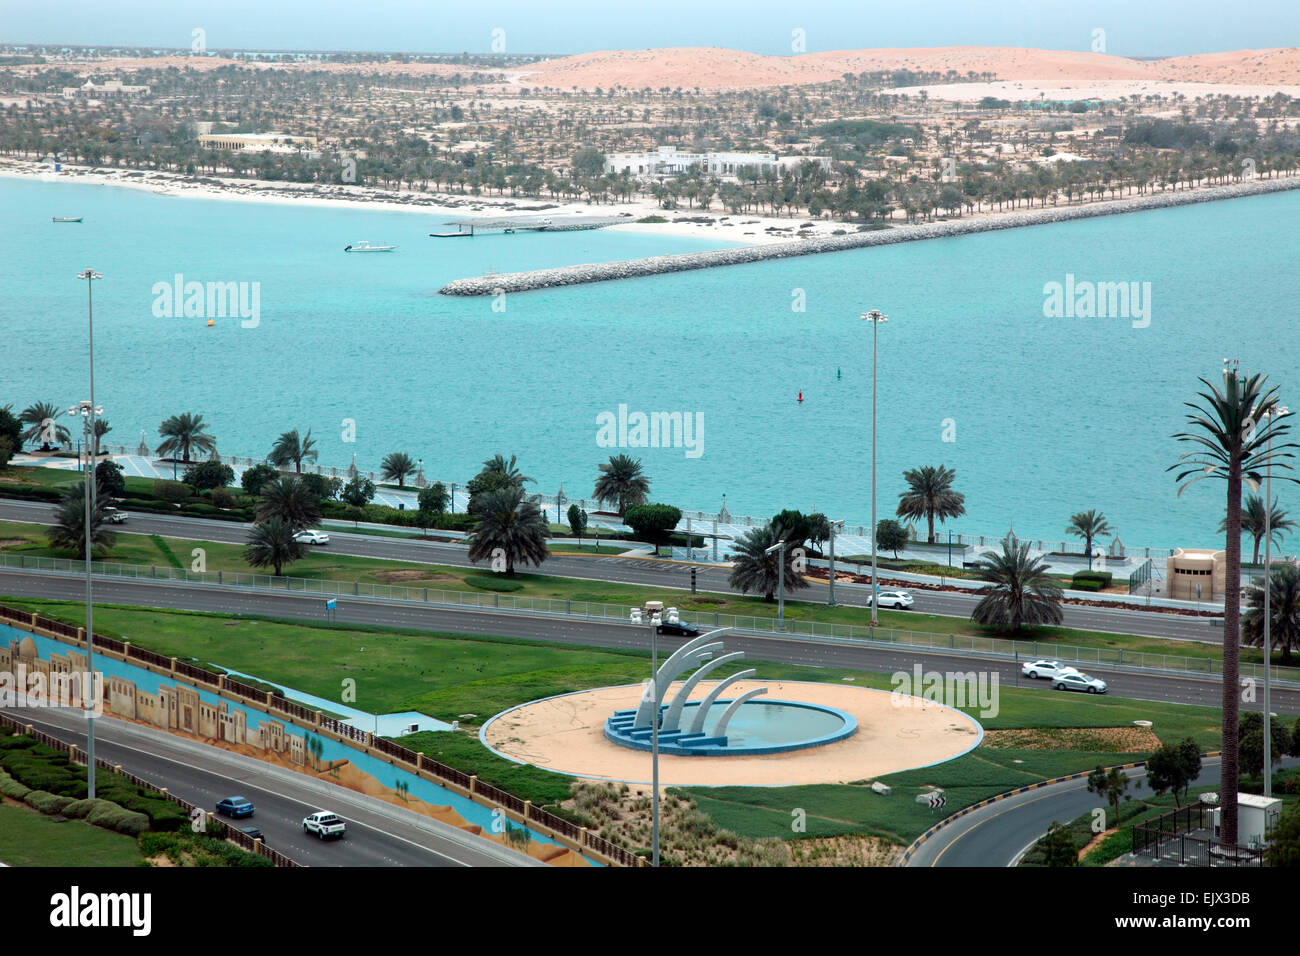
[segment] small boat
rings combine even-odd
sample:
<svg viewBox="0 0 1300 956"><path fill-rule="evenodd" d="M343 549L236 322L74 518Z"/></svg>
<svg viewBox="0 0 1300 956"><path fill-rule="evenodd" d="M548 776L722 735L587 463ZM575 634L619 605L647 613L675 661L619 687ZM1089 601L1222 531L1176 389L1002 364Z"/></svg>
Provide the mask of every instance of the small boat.
<svg viewBox="0 0 1300 956"><path fill-rule="evenodd" d="M397 245L374 245L364 240L345 247L344 252L388 252L395 249Z"/></svg>
<svg viewBox="0 0 1300 956"><path fill-rule="evenodd" d="M60 217L56 216L51 218L54 223L79 223L83 221L83 217Z"/></svg>

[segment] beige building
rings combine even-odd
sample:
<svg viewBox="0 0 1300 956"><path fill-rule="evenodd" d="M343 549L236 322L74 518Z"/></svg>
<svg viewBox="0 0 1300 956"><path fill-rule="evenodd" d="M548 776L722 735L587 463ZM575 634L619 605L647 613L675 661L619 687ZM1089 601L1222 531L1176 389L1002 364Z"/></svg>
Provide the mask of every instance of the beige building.
<svg viewBox="0 0 1300 956"><path fill-rule="evenodd" d="M143 95L148 95L150 91L150 86L128 85L116 80L107 80L97 85L92 79L88 79L83 85L78 87L63 87L63 97L68 98L74 98L78 96L91 97L98 97L108 95L128 96Z"/></svg>
<svg viewBox="0 0 1300 956"><path fill-rule="evenodd" d="M280 133L255 134L213 133L208 132L198 134L199 145L205 148L235 151L260 151L291 152L306 148L314 148L317 144L317 138L312 136L296 136Z"/></svg>
<svg viewBox="0 0 1300 956"><path fill-rule="evenodd" d="M1179 549L1167 559L1167 579L1168 597L1177 600L1189 600L1220 601L1224 598L1226 587L1226 552L1222 550L1198 549Z"/></svg>

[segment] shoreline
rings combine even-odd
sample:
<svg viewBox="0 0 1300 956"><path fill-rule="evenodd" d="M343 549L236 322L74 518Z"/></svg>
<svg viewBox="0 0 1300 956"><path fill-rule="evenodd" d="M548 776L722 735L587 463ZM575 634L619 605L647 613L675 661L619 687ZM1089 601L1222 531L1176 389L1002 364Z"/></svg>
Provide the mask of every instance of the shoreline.
<svg viewBox="0 0 1300 956"><path fill-rule="evenodd" d="M985 232L1151 210L1300 189L1300 175L1283 175L1278 178L1152 194L1083 204L897 226L879 230L728 249L670 255L623 261L575 265L549 269L457 279L441 288L438 294L456 296L485 296L664 274L855 249L935 238L946 238Z"/></svg>

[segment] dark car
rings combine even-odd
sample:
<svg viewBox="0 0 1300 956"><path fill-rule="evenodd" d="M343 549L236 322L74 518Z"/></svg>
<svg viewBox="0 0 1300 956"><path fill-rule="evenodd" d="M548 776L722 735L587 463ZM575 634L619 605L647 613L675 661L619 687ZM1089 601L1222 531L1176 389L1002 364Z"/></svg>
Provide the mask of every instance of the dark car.
<svg viewBox="0 0 1300 956"><path fill-rule="evenodd" d="M254 815L254 806L250 801L240 795L223 799L216 804L216 813L234 818L248 817Z"/></svg>
<svg viewBox="0 0 1300 956"><path fill-rule="evenodd" d="M660 623L656 628L657 633L661 635L670 635L686 637L695 637L704 633L699 629L693 626L679 622Z"/></svg>
<svg viewBox="0 0 1300 956"><path fill-rule="evenodd" d="M251 838L258 839L262 839L263 835L262 831L257 826L245 826L243 827L239 827L238 830Z"/></svg>

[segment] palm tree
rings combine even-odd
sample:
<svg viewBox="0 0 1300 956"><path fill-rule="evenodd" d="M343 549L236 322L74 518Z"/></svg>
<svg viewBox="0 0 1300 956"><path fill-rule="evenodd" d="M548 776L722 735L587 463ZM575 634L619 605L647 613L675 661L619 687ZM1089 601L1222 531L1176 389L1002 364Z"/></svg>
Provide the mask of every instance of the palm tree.
<svg viewBox="0 0 1300 956"><path fill-rule="evenodd" d="M416 471L415 463L407 454L400 452L394 452L385 456L381 463L381 476L386 480L396 480L400 487L404 487L404 479Z"/></svg>
<svg viewBox="0 0 1300 956"><path fill-rule="evenodd" d="M471 561L504 559L506 575L513 578L515 562L523 562L540 565L549 555L546 539L547 523L539 508L533 501L525 500L522 488L506 487L483 492L475 498L471 506L472 512L478 520L470 537L468 555Z"/></svg>
<svg viewBox="0 0 1300 956"><path fill-rule="evenodd" d="M85 519L86 511L84 493L80 490L74 489L67 492L56 508L56 520L49 530L47 537L52 548L74 550L78 559L86 559L86 532ZM115 544L116 535L108 529L108 523L104 513L103 499L97 496L91 510L91 534L93 551L107 550Z"/></svg>
<svg viewBox="0 0 1300 956"><path fill-rule="evenodd" d="M282 433L276 441L268 457L270 463L279 468L285 468L292 462L296 473L300 473L303 460L317 461L317 451L309 428L305 436L300 437L297 429Z"/></svg>
<svg viewBox="0 0 1300 956"><path fill-rule="evenodd" d="M1092 566L1093 541L1103 535L1113 535L1114 531L1108 523L1104 515L1095 510L1073 514L1065 533L1084 538L1089 570Z"/></svg>
<svg viewBox="0 0 1300 956"><path fill-rule="evenodd" d="M66 442L70 440L69 430L57 422L61 411L53 402L39 402L29 406L20 413L19 421L30 426L21 436L23 442L41 440L41 451L50 451L54 446L47 440L53 438L55 442Z"/></svg>
<svg viewBox="0 0 1300 956"><path fill-rule="evenodd" d="M611 456L608 462L599 465L600 475L595 484L593 495L600 501L617 503L619 516L624 515L627 508L643 504L647 499L651 484L642 472L641 461L625 454Z"/></svg>
<svg viewBox="0 0 1300 956"><path fill-rule="evenodd" d="M785 561L784 579L786 592L808 587L808 583L794 567L795 555L790 547L768 554L767 550L789 536L780 524L774 523L765 527L752 529L740 541L734 557L729 583L743 592L763 593L766 601L773 602L782 576L780 561Z"/></svg>
<svg viewBox="0 0 1300 956"><path fill-rule="evenodd" d="M159 435L165 439L155 450L155 454L169 456L173 458L180 452L182 462L191 462L190 451L210 453L216 450L216 439L208 432L201 415L185 413L170 417L159 425Z"/></svg>
<svg viewBox="0 0 1300 956"><path fill-rule="evenodd" d="M480 477L493 476L500 476L508 483L521 487L525 483L531 483L536 480L522 474L516 466L516 456L512 455L508 461L501 454L497 454L483 462L483 466L479 474Z"/></svg>
<svg viewBox="0 0 1300 956"><path fill-rule="evenodd" d="M1199 401L1183 403L1193 411L1186 418L1196 431L1177 433L1173 437L1199 447L1183 455L1168 470L1179 469L1175 478L1181 494L1197 482L1211 477L1225 479L1227 486L1225 605L1223 648L1221 768L1221 832L1224 843L1237 843L1237 804L1239 733L1239 677L1242 479L1258 486L1270 464L1290 470L1289 460L1294 443L1287 442L1272 449L1269 439L1288 434L1290 426L1286 418L1269 417L1266 427L1256 427L1266 413L1275 412L1278 406L1277 388L1264 390L1265 375L1242 377L1225 365L1223 389L1200 377L1205 390L1198 393Z"/></svg>
<svg viewBox="0 0 1300 956"><path fill-rule="evenodd" d="M321 515L319 499L310 490L302 480L293 476L285 475L265 483L260 490L255 512L258 522L267 522L276 518L299 532L320 520Z"/></svg>
<svg viewBox="0 0 1300 956"><path fill-rule="evenodd" d="M1271 616L1270 629L1270 644L1282 647L1282 665L1290 665L1292 648L1300 650L1300 566L1284 565L1273 570L1270 577L1269 611ZM1251 646L1263 646L1264 596L1264 578L1258 577L1247 589L1247 610L1242 617L1243 642ZM1271 658L1272 646L1266 656Z"/></svg>
<svg viewBox="0 0 1300 956"><path fill-rule="evenodd" d="M1284 531L1293 530L1297 524L1289 518L1287 512L1279 508L1276 496L1273 501L1271 517L1266 516L1262 497L1258 495L1248 495L1241 518L1242 530L1252 536L1254 547L1252 564L1258 565L1260 560L1260 550L1266 531L1271 529L1270 536L1274 547L1280 547L1280 539ZM1226 533L1228 517L1224 517L1217 530L1222 533Z"/></svg>
<svg viewBox="0 0 1300 956"><path fill-rule="evenodd" d="M252 525L243 555L252 567L273 567L275 576L280 576L284 564L299 560L304 556L305 546L295 540L296 528L291 524L275 516Z"/></svg>
<svg viewBox="0 0 1300 956"><path fill-rule="evenodd" d="M940 521L965 514L964 495L951 488L956 471L941 465L937 467L929 466L904 472L904 478L909 486L908 490L900 494L900 501L896 513L898 517L914 519L925 518L928 522L928 543L935 543L934 523L936 516Z"/></svg>
<svg viewBox="0 0 1300 956"><path fill-rule="evenodd" d="M1003 630L1018 631L1025 627L1060 624L1064 616L1061 609L1062 589L1046 572L1048 567L1040 558L1030 558L1028 543L1018 543L1008 536L1002 543L1002 552L979 560L973 564L991 583L977 592L984 595L973 611L971 621Z"/></svg>
<svg viewBox="0 0 1300 956"><path fill-rule="evenodd" d="M96 418L93 427L93 433L92 438L94 450L92 456L94 458L98 458L100 454L101 439L111 430L111 426L106 419Z"/></svg>

